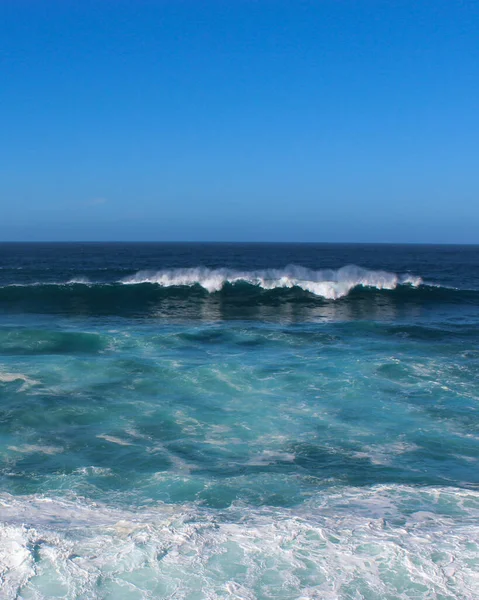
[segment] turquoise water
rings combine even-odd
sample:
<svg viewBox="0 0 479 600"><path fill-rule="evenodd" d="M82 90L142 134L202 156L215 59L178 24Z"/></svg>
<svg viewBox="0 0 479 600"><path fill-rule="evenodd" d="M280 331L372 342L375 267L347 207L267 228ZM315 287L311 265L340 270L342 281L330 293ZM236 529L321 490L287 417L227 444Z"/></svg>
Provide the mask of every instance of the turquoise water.
<svg viewBox="0 0 479 600"><path fill-rule="evenodd" d="M476 598L479 587L479 425L478 414L479 332L477 279L478 249L333 246L79 246L3 246L0 297L0 574L2 598L140 599L153 598L252 598L317 599ZM354 261L364 267L339 268ZM286 267L294 261L305 267Z"/></svg>

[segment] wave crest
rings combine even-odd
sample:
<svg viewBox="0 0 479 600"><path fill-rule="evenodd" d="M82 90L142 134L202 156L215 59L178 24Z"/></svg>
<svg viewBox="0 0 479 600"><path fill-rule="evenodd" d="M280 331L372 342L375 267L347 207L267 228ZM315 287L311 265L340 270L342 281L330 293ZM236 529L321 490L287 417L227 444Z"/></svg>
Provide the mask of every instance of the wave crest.
<svg viewBox="0 0 479 600"><path fill-rule="evenodd" d="M123 284L138 284L149 283L159 285L163 287L190 286L199 285L210 293L218 292L227 284L245 283L267 290L298 287L317 296L334 300L345 296L357 286L391 290L400 285L408 285L416 287L422 284L422 278L409 274L399 275L391 272L370 270L354 265L349 265L336 270L328 269L315 270L295 265L290 265L282 269L272 269L245 271L224 268L214 269L203 267L169 269L156 271L141 271L122 280Z"/></svg>

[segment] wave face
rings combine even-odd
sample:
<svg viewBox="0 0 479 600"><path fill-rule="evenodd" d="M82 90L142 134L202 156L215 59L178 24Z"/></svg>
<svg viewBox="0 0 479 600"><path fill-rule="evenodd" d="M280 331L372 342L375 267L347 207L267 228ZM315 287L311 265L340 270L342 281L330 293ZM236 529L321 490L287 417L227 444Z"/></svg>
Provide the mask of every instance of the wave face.
<svg viewBox="0 0 479 600"><path fill-rule="evenodd" d="M128 284L151 283L166 287L189 286L198 285L211 293L220 291L227 284L246 283L266 290L299 288L310 293L323 298L333 300L346 296L350 291L358 286L391 290L400 285L408 284L416 287L422 283L421 277L369 270L354 265L346 266L337 270L313 270L298 266L291 265L283 269L272 269L253 271L240 271L229 269L186 268L153 272L143 271L124 279L123 283Z"/></svg>

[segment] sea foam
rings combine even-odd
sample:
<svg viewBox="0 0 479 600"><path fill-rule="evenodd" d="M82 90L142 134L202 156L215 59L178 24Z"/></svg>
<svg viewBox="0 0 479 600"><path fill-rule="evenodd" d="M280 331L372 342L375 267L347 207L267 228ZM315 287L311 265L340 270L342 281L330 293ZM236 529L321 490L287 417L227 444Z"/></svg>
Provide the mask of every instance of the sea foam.
<svg viewBox="0 0 479 600"><path fill-rule="evenodd" d="M63 500L38 496L14 497L3 494L0 499L3 524L0 528L0 571L3 598L106 598L122 600L156 598L305 599L352 600L356 598L444 598L470 600L477 598L479 555L479 493L455 488L422 488L389 485L370 488L343 488L317 497L295 508L251 507L239 505L217 512L190 504L121 509L82 500Z"/></svg>

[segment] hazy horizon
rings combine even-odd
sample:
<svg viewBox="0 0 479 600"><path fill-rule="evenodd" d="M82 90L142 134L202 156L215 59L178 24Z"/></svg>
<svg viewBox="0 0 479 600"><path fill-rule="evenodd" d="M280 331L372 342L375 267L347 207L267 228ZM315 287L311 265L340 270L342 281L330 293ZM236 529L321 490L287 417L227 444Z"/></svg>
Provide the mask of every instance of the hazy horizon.
<svg viewBox="0 0 479 600"><path fill-rule="evenodd" d="M277 240L273 241L261 240L252 240L248 241L238 240L135 240L125 240L119 239L103 240L99 239L85 240L79 239L67 240L63 239L53 240L42 239L40 240L0 240L0 245L19 244L34 244L43 245L54 244L73 245L78 244L93 245L98 244L111 245L117 244L134 245L148 244L155 245L239 245L284 245L341 246L424 246L439 247L443 246L460 247L478 247L479 243L455 242L414 242L362 241L315 241L303 240L299 241L285 240Z"/></svg>

